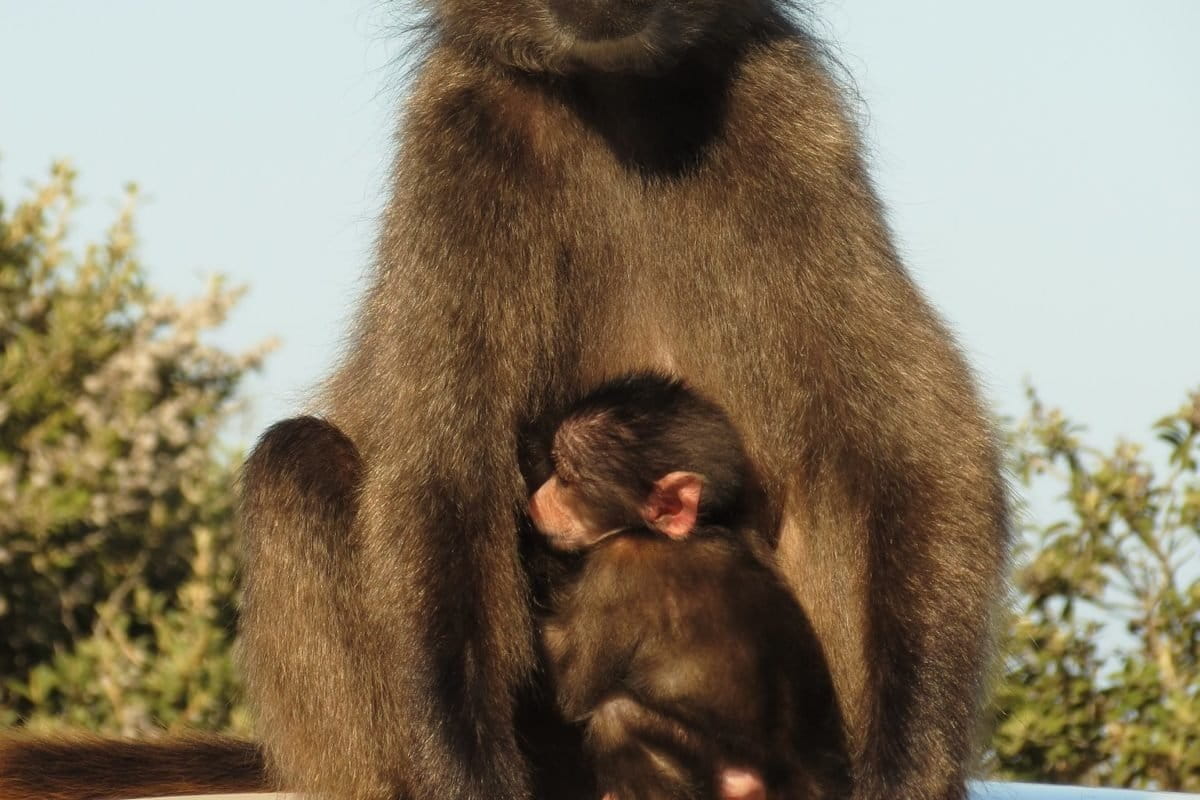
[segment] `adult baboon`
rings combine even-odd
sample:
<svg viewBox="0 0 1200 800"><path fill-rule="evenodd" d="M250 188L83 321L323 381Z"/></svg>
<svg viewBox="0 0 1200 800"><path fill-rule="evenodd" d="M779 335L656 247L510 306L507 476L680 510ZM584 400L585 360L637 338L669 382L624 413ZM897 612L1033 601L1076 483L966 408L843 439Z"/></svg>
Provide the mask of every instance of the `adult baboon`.
<svg viewBox="0 0 1200 800"><path fill-rule="evenodd" d="M246 466L243 521L247 552L242 660L269 762L284 785L354 798L517 798L556 794L553 777L585 776L564 751L546 755L523 697L536 672L530 593L518 532L533 476L518 459L528 425L593 383L630 370L656 369L678 374L726 408L744 437L763 490L778 563L816 631L831 671L852 760L853 794L859 798L962 798L989 647L991 610L1002 580L1008 536L995 442L960 354L899 263L862 159L859 139L819 45L788 15L784 0L428 0L428 45L407 106L375 271L344 359L324 388L317 419L282 422L265 435Z"/></svg>

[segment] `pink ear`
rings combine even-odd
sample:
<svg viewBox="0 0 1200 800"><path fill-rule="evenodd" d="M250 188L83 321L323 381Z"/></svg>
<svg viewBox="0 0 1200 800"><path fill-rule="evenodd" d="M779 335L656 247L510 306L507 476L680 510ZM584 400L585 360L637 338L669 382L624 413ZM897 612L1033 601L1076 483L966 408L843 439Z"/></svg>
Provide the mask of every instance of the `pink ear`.
<svg viewBox="0 0 1200 800"><path fill-rule="evenodd" d="M688 472L672 472L656 482L650 498L643 512L646 522L669 537L675 539L682 539L691 534L696 524L703 483L701 476Z"/></svg>

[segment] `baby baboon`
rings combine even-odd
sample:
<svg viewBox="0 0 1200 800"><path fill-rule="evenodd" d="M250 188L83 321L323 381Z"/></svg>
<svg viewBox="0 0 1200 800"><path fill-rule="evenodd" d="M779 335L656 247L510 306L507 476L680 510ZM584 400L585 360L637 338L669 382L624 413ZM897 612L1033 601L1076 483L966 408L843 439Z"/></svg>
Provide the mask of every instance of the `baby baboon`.
<svg viewBox="0 0 1200 800"><path fill-rule="evenodd" d="M719 764L740 764L754 769L765 781L769 798L834 798L848 784L838 720L827 669L801 608L753 540L743 505L749 465L739 435L723 411L673 378L646 372L608 382L571 407L553 436L553 475L533 494L529 510L534 523L556 549L584 553L573 575L556 587L543 633L554 691L567 718L586 722L586 745L596 767L598 790L620 800L714 798Z"/></svg>

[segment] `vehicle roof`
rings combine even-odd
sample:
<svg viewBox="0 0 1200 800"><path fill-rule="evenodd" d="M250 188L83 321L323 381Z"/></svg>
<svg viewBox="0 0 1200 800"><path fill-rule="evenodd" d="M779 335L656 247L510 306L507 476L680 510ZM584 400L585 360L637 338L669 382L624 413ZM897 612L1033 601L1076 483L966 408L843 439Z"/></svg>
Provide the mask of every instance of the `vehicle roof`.
<svg viewBox="0 0 1200 800"><path fill-rule="evenodd" d="M1074 786L1057 786L1053 785L1000 782L972 782L970 789L970 800L1153 800L1158 797L1167 800L1185 800L1190 797L1200 800L1200 795L1194 795L1165 792L1154 792Z"/></svg>

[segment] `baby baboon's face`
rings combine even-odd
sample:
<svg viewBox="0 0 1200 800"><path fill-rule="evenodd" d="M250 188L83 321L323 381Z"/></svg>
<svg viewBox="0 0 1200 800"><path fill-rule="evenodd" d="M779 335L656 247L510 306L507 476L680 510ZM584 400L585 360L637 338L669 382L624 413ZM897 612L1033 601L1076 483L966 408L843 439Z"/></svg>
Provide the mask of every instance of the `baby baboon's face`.
<svg viewBox="0 0 1200 800"><path fill-rule="evenodd" d="M469 40L506 64L533 71L558 72L592 69L602 71L650 71L673 63L682 53L711 33L763 6L765 0L433 0L435 10L447 31L460 40Z"/></svg>

